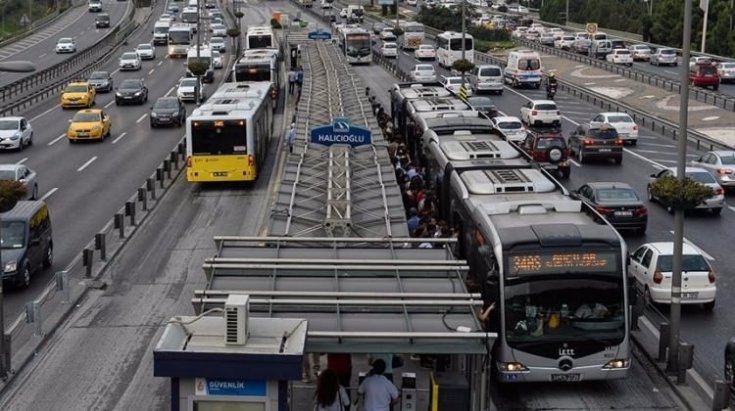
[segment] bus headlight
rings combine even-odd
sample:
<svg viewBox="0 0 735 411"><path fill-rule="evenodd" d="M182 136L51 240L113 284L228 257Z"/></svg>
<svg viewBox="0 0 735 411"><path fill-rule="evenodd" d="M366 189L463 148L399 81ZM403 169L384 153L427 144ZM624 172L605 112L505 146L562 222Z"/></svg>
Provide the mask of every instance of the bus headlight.
<svg viewBox="0 0 735 411"><path fill-rule="evenodd" d="M529 370L526 366L521 363L517 362L512 362L502 363L498 362L497 365L500 371L505 372L524 372Z"/></svg>
<svg viewBox="0 0 735 411"><path fill-rule="evenodd" d="M629 364L629 361L624 359L614 359L609 361L608 361L606 365L602 367L604 368L602 369L619 369L628 368Z"/></svg>

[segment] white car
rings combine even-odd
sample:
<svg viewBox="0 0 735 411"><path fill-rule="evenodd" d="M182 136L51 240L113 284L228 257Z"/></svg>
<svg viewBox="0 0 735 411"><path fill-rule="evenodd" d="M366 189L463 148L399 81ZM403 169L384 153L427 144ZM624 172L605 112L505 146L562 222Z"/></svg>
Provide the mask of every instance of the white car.
<svg viewBox="0 0 735 411"><path fill-rule="evenodd" d="M406 4L410 6L417 6L418 1L416 0L406 0Z"/></svg>
<svg viewBox="0 0 735 411"><path fill-rule="evenodd" d="M629 49L612 49L611 53L607 54L605 58L609 62L616 64L624 64L629 66L633 66L633 57Z"/></svg>
<svg viewBox="0 0 735 411"><path fill-rule="evenodd" d="M529 27L523 26L518 26L511 34L512 39L513 38L525 38L525 33L527 32L528 28Z"/></svg>
<svg viewBox="0 0 735 411"><path fill-rule="evenodd" d="M649 63L658 66L665 65L678 66L677 49L662 47L655 50L651 55L649 59Z"/></svg>
<svg viewBox="0 0 735 411"><path fill-rule="evenodd" d="M120 71L131 70L140 70L142 67L142 62L140 56L135 52L127 52L123 53L119 60L119 67Z"/></svg>
<svg viewBox="0 0 735 411"><path fill-rule="evenodd" d="M429 60L436 60L436 51L435 46L426 44L421 44L414 52L414 57L418 60L426 59Z"/></svg>
<svg viewBox="0 0 735 411"><path fill-rule="evenodd" d="M561 114L558 107L554 101L548 100L532 100L523 105L520 110L521 116L521 120L527 124L532 126L541 125L548 125L561 126Z"/></svg>
<svg viewBox="0 0 735 411"><path fill-rule="evenodd" d="M639 128L631 116L626 113L618 112L603 112L595 116L590 122L590 126L597 128L604 124L608 124L615 128L620 139L621 139L626 143L633 145L637 144Z"/></svg>
<svg viewBox="0 0 735 411"><path fill-rule="evenodd" d="M226 30L227 32L227 27L223 24L213 24L210 26L211 32L213 37L224 37L227 35Z"/></svg>
<svg viewBox="0 0 735 411"><path fill-rule="evenodd" d="M210 46L212 50L218 51L223 53L226 52L226 48L225 39L222 37L212 37L209 42Z"/></svg>
<svg viewBox="0 0 735 411"><path fill-rule="evenodd" d="M649 303L671 304L671 298L674 242L654 242L644 244L637 248L631 256L628 272L634 277L642 289L645 301ZM712 311L715 305L716 295L716 275L714 270L700 250L694 246L685 242L683 245L681 295L681 305L701 304L706 311Z"/></svg>
<svg viewBox="0 0 735 411"><path fill-rule="evenodd" d="M422 82L436 82L436 72L433 65L429 64L416 64L410 74L413 81Z"/></svg>
<svg viewBox="0 0 735 411"><path fill-rule="evenodd" d="M212 62L213 68L218 69L222 69L224 66L224 60L220 52L216 51L212 51Z"/></svg>
<svg viewBox="0 0 735 411"><path fill-rule="evenodd" d="M572 47L575 39L575 35L566 35L566 34L556 38L554 42L554 47L559 49L566 50L570 50Z"/></svg>
<svg viewBox="0 0 735 411"><path fill-rule="evenodd" d="M332 7L332 3L329 2L325 0L321 0L321 8L324 9L328 9Z"/></svg>
<svg viewBox="0 0 735 411"><path fill-rule="evenodd" d="M735 81L735 62L722 62L718 64L718 71L720 78L721 83L730 83Z"/></svg>
<svg viewBox="0 0 735 411"><path fill-rule="evenodd" d="M462 78L459 76L441 76L440 82L445 88L458 95L459 95L461 84L462 86ZM465 84L466 96L470 96L473 94L470 82L469 77L465 77Z"/></svg>
<svg viewBox="0 0 735 411"><path fill-rule="evenodd" d="M644 44L636 44L628 47L632 55L634 61L639 60L645 61L649 61L651 56L651 50L649 46Z"/></svg>
<svg viewBox="0 0 735 411"><path fill-rule="evenodd" d="M5 150L22 150L27 146L33 145L33 128L25 117L11 116L13 117L4 117L0 118L0 149Z"/></svg>
<svg viewBox="0 0 735 411"><path fill-rule="evenodd" d="M177 87L177 97L182 101L187 101L196 102L196 91L198 86L199 92L199 102L203 102L206 98L206 91L203 83L197 81L197 77L187 77L181 79Z"/></svg>
<svg viewBox="0 0 735 411"><path fill-rule="evenodd" d="M0 180L8 180L20 182L26 189L26 193L23 199L30 200L34 200L38 198L38 178L37 173L23 164L19 164L0 164Z"/></svg>
<svg viewBox="0 0 735 411"><path fill-rule="evenodd" d="M349 11L348 8L344 8L340 10L340 15L339 13L340 18L345 19L347 19L349 15Z"/></svg>
<svg viewBox="0 0 735 411"><path fill-rule="evenodd" d="M512 116L497 116L491 119L493 128L500 131L509 141L518 142L523 142L527 135L527 131L518 117Z"/></svg>
<svg viewBox="0 0 735 411"><path fill-rule="evenodd" d="M142 60L151 60L156 58L155 48L151 44L147 43L143 43L138 45L135 50L135 51Z"/></svg>
<svg viewBox="0 0 735 411"><path fill-rule="evenodd" d="M689 58L689 68L692 69L695 65L700 64L711 64L712 62L711 58L703 56L694 56Z"/></svg>
<svg viewBox="0 0 735 411"><path fill-rule="evenodd" d="M74 39L69 37L62 37L64 38L59 38L56 44L55 49L55 53L71 53L76 52L76 43Z"/></svg>
<svg viewBox="0 0 735 411"><path fill-rule="evenodd" d="M384 42L380 49L380 54L384 57L391 57L395 58L397 57L398 49L397 43L391 42Z"/></svg>
<svg viewBox="0 0 735 411"><path fill-rule="evenodd" d="M385 42L396 42L397 38L393 31L393 28L386 28L381 31L380 35L380 39Z"/></svg>
<svg viewBox="0 0 735 411"><path fill-rule="evenodd" d="M158 20L161 21L172 23L175 19L173 15L166 13L164 13L160 15Z"/></svg>

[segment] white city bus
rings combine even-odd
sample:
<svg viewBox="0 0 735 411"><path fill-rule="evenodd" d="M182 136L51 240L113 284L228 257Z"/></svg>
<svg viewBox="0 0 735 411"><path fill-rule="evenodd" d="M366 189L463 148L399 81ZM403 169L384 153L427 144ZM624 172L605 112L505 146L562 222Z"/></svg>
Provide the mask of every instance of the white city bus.
<svg viewBox="0 0 735 411"><path fill-rule="evenodd" d="M186 56L193 37L191 29L187 23L175 23L168 29L168 56L171 57Z"/></svg>
<svg viewBox="0 0 735 411"><path fill-rule="evenodd" d="M425 38L425 34L424 25L421 23L413 21L402 21L400 23L400 27L403 31L403 39L402 48L406 50L413 50L418 49L419 45L421 45Z"/></svg>
<svg viewBox="0 0 735 411"><path fill-rule="evenodd" d="M370 32L363 28L357 27L345 27L340 30L339 37L339 45L349 64L371 64L372 60L372 49Z"/></svg>
<svg viewBox="0 0 735 411"><path fill-rule="evenodd" d="M450 31L439 33L436 37L437 59L439 66L451 68L454 62L462 58L462 40L463 34ZM472 35L465 33L464 51L466 60L474 63L474 40Z"/></svg>

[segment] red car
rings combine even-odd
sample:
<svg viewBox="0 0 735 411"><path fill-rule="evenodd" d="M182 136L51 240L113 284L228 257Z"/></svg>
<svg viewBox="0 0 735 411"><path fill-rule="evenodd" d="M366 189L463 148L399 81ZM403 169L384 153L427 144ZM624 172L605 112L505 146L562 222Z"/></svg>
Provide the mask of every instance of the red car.
<svg viewBox="0 0 735 411"><path fill-rule="evenodd" d="M689 74L689 84L698 87L710 87L714 90L718 90L720 82L719 74L716 65L708 61L695 64L690 67Z"/></svg>

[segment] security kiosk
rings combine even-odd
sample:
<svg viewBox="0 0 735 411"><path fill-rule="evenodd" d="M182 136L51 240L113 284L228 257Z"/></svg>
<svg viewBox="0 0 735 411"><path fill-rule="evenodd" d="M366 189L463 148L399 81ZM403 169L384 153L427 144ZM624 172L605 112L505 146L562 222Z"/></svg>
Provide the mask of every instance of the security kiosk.
<svg viewBox="0 0 735 411"><path fill-rule="evenodd" d="M158 377L169 377L171 382L170 410L175 411L234 409L253 411L288 411L288 380L301 380L303 353L307 329L307 321L303 319L248 318L249 297L245 295L229 295L224 308L209 311L224 313L216 316L177 316L169 320L154 350L154 375Z"/></svg>

